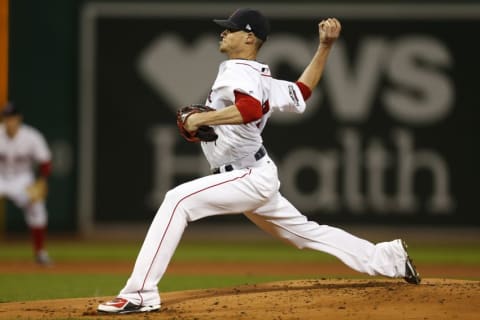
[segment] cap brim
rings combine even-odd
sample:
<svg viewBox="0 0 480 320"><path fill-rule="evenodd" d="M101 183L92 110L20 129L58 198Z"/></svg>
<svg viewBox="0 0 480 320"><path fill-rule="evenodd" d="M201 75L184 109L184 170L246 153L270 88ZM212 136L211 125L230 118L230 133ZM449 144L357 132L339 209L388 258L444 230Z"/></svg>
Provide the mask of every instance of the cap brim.
<svg viewBox="0 0 480 320"><path fill-rule="evenodd" d="M224 28L229 29L233 29L242 30L237 25L228 20L214 19L213 21L218 25Z"/></svg>

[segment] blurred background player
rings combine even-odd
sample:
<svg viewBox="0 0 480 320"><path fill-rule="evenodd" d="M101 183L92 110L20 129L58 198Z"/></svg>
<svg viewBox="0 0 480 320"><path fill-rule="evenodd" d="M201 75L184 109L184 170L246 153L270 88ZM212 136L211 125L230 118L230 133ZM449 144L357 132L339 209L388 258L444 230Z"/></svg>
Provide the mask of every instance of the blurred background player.
<svg viewBox="0 0 480 320"><path fill-rule="evenodd" d="M0 197L4 197L11 201L23 211L26 223L31 232L34 255L37 263L46 266L51 264L52 262L45 248L45 241L47 225L47 212L45 202L47 191L47 179L51 172L51 153L44 137L37 129L23 123L23 118L21 112L11 101L1 109L2 121L0 125ZM36 173L38 168L38 176Z"/></svg>

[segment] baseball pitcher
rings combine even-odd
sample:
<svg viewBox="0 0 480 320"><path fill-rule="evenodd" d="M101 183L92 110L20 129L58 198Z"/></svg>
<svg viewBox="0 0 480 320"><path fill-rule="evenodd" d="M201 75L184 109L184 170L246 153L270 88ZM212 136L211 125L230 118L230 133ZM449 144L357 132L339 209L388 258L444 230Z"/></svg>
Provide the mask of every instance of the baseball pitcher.
<svg viewBox="0 0 480 320"><path fill-rule="evenodd" d="M221 64L204 106L186 106L177 112L177 121L180 131L187 141L200 143L211 168L211 175L182 184L169 191L152 222L136 261L133 271L125 286L114 300L98 305L98 311L110 313L124 313L156 311L160 309L161 301L157 286L162 277L188 223L205 217L243 212L252 222L265 231L300 248L308 248L328 253L337 257L350 267L365 274L404 278L407 282L419 284L420 278L406 251L406 246L401 239L375 244L352 235L340 229L310 221L289 202L279 191L280 184L275 164L269 156L261 135L272 112L291 112L302 113L306 107L306 101L320 80L330 51L341 30L341 23L335 17L324 20L318 24L319 45L312 59L296 82L285 81L273 78L268 65L255 60L258 52L267 39L270 29L269 22L261 12L243 7L234 12L228 19L213 20L224 29L220 35L219 49L228 59Z"/></svg>

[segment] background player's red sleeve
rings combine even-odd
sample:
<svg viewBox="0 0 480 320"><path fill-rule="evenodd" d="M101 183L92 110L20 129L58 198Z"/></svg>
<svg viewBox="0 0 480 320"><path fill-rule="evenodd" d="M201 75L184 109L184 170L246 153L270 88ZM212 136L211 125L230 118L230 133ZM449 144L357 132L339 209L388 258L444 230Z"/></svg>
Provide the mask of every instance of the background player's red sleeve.
<svg viewBox="0 0 480 320"><path fill-rule="evenodd" d="M312 91L308 86L303 83L299 81L298 81L296 82L295 82L299 88L305 101L311 96Z"/></svg>
<svg viewBox="0 0 480 320"><path fill-rule="evenodd" d="M248 123L260 119L263 115L261 103L257 100L251 96L240 92L235 91L235 103L243 119L243 123Z"/></svg>
<svg viewBox="0 0 480 320"><path fill-rule="evenodd" d="M40 164L39 172L40 176L47 178L50 176L52 167L51 161L47 161Z"/></svg>

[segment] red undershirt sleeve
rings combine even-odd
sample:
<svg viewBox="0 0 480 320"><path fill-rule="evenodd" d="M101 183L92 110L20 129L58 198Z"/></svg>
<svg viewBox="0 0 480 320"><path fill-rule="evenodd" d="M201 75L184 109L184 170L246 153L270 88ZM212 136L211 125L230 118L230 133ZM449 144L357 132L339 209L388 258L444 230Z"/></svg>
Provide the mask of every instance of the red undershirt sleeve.
<svg viewBox="0 0 480 320"><path fill-rule="evenodd" d="M260 119L263 115L261 103L257 100L251 96L237 91L235 91L235 103L243 119L243 123L248 123Z"/></svg>
<svg viewBox="0 0 480 320"><path fill-rule="evenodd" d="M308 86L303 83L299 81L295 82L299 88L305 101L311 96L312 92L312 91Z"/></svg>
<svg viewBox="0 0 480 320"><path fill-rule="evenodd" d="M52 164L51 166L51 161L47 161L42 163L41 163L39 168L39 172L40 176L45 177L43 178L47 178L50 176L51 172Z"/></svg>

